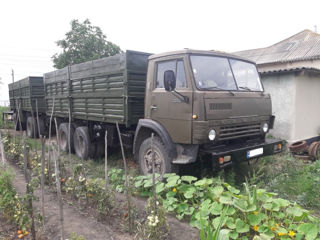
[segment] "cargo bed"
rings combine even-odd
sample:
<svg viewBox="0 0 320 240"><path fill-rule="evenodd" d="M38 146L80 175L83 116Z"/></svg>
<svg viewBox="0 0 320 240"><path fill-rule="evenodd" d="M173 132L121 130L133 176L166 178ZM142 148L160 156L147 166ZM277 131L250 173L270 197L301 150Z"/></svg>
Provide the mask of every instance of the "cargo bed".
<svg viewBox="0 0 320 240"><path fill-rule="evenodd" d="M72 119L76 119L110 123L117 122L128 127L137 124L138 120L144 116L144 100L146 79L147 61L149 54L135 51L128 51L111 57L104 58L70 66L59 70L44 74L44 80L47 111L47 115L51 114L54 98L54 116L68 118L70 106Z"/></svg>

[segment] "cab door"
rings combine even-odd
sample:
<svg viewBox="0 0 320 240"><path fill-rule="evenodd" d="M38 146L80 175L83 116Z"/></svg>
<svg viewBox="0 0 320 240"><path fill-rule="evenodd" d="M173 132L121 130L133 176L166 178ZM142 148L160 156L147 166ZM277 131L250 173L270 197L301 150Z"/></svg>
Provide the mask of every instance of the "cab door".
<svg viewBox="0 0 320 240"><path fill-rule="evenodd" d="M192 87L190 81L187 77L186 68L186 62L183 57L179 58L169 59L155 62L153 85L153 89L151 93L150 114L151 119L155 120L165 127L172 139L176 143L181 143L190 144L192 140L191 137L192 115ZM164 89L164 71L171 70L175 73L176 83L176 87L175 91L169 92ZM183 97L183 96L188 97L187 103Z"/></svg>

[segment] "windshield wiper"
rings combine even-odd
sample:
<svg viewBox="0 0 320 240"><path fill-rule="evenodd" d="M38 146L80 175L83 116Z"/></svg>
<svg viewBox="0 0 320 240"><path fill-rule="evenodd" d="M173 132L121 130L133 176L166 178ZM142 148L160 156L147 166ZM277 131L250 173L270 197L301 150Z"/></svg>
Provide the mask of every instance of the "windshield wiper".
<svg viewBox="0 0 320 240"><path fill-rule="evenodd" d="M250 91L252 91L250 88L246 87L238 86L239 89L244 89Z"/></svg>
<svg viewBox="0 0 320 240"><path fill-rule="evenodd" d="M230 90L221 88L214 86L215 87L211 87L201 88L204 90L210 90L214 89L218 90L227 91L233 96L236 95Z"/></svg>

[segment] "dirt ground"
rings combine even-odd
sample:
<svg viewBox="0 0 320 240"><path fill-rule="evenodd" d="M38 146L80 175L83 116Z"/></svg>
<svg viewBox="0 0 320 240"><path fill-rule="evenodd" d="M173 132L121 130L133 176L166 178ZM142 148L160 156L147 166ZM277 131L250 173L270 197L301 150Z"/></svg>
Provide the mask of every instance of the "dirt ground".
<svg viewBox="0 0 320 240"><path fill-rule="evenodd" d="M4 240L15 239L16 237L16 227L13 225L7 222L3 216L1 215L1 211L0 214L0 240Z"/></svg>
<svg viewBox="0 0 320 240"><path fill-rule="evenodd" d="M125 202L125 196L122 194L116 194L116 209L106 217L102 219L98 218L97 211L86 204L71 200L69 196L63 195L64 203L63 207L64 215L64 228L66 239L70 236L71 233L75 233L84 237L88 240L95 239L100 240L125 240L134 239L134 235L129 235L125 230L122 223L122 211L121 206L123 206ZM46 186L45 193L45 230L41 229L40 235L49 239L57 240L60 239L59 211L59 207L56 194L54 191ZM199 239L199 230L190 227L188 223L181 222L174 217L175 216L168 215L168 220L170 227L169 239L174 240L183 240L187 238L190 240L194 240ZM14 185L19 194L24 194L26 189L26 183L22 170L12 163L8 162L15 174ZM11 232L13 226L0 221L0 240L5 239L17 239L16 231ZM139 216L145 216L144 211L146 204L146 199L133 198L133 203L136 207ZM34 208L36 213L40 212L40 201L34 201ZM40 197L40 191L38 190L34 192L37 197ZM1 238L3 231L6 238Z"/></svg>

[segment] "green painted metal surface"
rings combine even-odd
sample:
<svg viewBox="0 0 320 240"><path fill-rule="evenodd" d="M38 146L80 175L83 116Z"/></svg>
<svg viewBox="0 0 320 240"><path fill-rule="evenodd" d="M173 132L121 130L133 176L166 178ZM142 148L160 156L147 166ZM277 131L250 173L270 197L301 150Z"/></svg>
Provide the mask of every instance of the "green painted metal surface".
<svg viewBox="0 0 320 240"><path fill-rule="evenodd" d="M150 54L146 53L131 51L128 51L114 56L91 61L66 67L65 68L44 74L45 92L46 97L47 115L51 114L54 100L54 116L67 118L69 113L70 106L72 118L77 119L111 123L117 122L128 127L137 124L139 118L143 118L144 114L144 102L147 66L147 61Z"/></svg>

